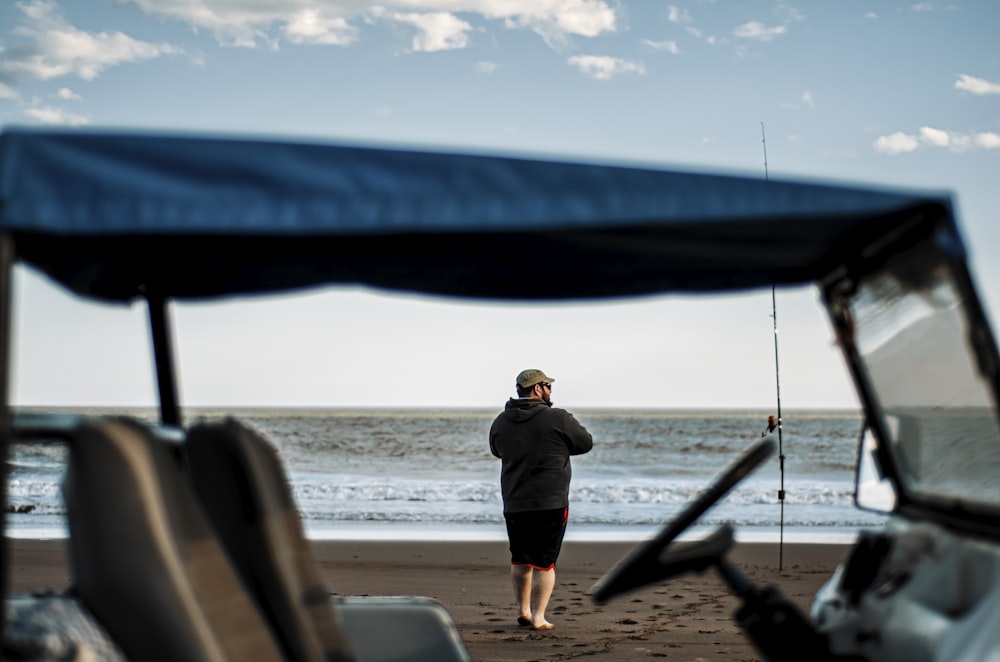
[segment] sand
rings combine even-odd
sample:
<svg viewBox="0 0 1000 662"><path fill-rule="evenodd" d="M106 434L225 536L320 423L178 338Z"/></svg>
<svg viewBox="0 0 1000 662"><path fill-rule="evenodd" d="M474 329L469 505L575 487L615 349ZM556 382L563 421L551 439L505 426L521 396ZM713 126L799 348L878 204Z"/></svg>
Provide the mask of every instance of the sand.
<svg viewBox="0 0 1000 662"><path fill-rule="evenodd" d="M634 543L566 542L558 565L557 584L547 615L557 629L540 633L517 625L505 542L341 541L313 541L315 552L333 594L339 596L421 595L436 599L448 609L472 658L478 661L561 660L565 659L620 660L663 658L670 660L757 660L761 659L731 617L739 603L714 572L686 575L631 593L598 607L590 598L589 589L598 578L634 547ZM730 554L731 563L759 585L775 585L806 612L813 597L848 552L847 545L784 543L781 570L777 543L739 543ZM21 593L66 588L71 582L65 559L65 540L9 540L11 557L8 579L12 591Z"/></svg>

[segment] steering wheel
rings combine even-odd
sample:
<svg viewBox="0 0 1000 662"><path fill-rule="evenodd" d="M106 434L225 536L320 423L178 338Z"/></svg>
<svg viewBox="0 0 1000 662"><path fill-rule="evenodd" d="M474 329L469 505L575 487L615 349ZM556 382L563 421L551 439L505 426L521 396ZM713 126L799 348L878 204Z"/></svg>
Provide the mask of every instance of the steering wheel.
<svg viewBox="0 0 1000 662"><path fill-rule="evenodd" d="M733 543L733 528L726 524L705 539L674 549L666 549L678 536L702 516L705 512L773 454L776 445L773 439L767 438L752 444L744 454L719 475L708 488L689 504L653 538L637 547L619 562L594 584L591 591L594 600L602 604L617 595L669 577L691 571L701 571L719 562Z"/></svg>

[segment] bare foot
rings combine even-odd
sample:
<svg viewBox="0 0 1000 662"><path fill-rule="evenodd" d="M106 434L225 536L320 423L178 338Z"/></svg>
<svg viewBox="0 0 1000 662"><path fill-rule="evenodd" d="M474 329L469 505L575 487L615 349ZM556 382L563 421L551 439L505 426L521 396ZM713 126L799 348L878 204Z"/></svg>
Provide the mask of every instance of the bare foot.
<svg viewBox="0 0 1000 662"><path fill-rule="evenodd" d="M538 624L532 624L532 630L551 630L555 629L555 625L549 622L545 621Z"/></svg>
<svg viewBox="0 0 1000 662"><path fill-rule="evenodd" d="M523 626L528 626L532 624L530 613L528 616L523 616L525 615L518 616L517 621L518 625Z"/></svg>

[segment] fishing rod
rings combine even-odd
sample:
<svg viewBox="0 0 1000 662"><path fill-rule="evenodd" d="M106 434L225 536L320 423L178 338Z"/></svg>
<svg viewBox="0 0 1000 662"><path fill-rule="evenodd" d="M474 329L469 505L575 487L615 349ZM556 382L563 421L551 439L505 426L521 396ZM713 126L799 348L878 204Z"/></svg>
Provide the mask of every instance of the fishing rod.
<svg viewBox="0 0 1000 662"><path fill-rule="evenodd" d="M777 317L776 308L776 288L772 284L772 312L774 344L776 388L777 408L777 416L768 416L768 427L761 436L773 432L776 427L778 434L778 454L780 474L780 484L778 492L778 498L780 506L779 535L779 571L783 569L783 529L785 490L784 485L784 469L785 457L783 450L780 382ZM768 182L768 176L766 146L766 138L763 121L761 123L765 181Z"/></svg>

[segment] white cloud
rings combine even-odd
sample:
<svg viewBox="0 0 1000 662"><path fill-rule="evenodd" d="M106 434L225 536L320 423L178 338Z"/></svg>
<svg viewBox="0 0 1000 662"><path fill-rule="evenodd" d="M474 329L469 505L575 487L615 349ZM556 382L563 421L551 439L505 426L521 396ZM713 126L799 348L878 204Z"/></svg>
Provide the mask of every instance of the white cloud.
<svg viewBox="0 0 1000 662"><path fill-rule="evenodd" d="M810 91L806 90L801 97L801 101L806 105L811 108L815 108L815 103Z"/></svg>
<svg viewBox="0 0 1000 662"><path fill-rule="evenodd" d="M20 94L13 88L7 85L0 81L0 99L16 100L20 98Z"/></svg>
<svg viewBox="0 0 1000 662"><path fill-rule="evenodd" d="M736 38L766 42L770 42L786 33L790 24L806 20L805 16L791 5L779 1L772 10L772 14L778 21L777 25L770 26L760 21L749 21L738 26L731 32ZM741 49L737 48L737 54L741 55Z"/></svg>
<svg viewBox="0 0 1000 662"><path fill-rule="evenodd" d="M994 83L983 79L977 78L964 74L960 74L958 80L953 84L956 89L963 90L978 95L1000 94L1000 84Z"/></svg>
<svg viewBox="0 0 1000 662"><path fill-rule="evenodd" d="M975 147L972 136L966 134L954 133L949 133L949 143L947 146L950 151L957 152L965 152Z"/></svg>
<svg viewBox="0 0 1000 662"><path fill-rule="evenodd" d="M419 52L430 52L465 48L468 43L468 32L473 29L470 24L449 13L438 12L436 13L417 13L391 14L390 17L394 20L412 25L420 31L412 40L412 50Z"/></svg>
<svg viewBox="0 0 1000 662"><path fill-rule="evenodd" d="M902 132L897 132L890 135L880 137L874 142L873 146L877 152L891 155L918 150L921 145L931 148L943 148L955 153L961 153L977 149L1000 149L1000 135L990 132L983 132L972 134L924 126L919 129L918 135L913 135Z"/></svg>
<svg viewBox="0 0 1000 662"><path fill-rule="evenodd" d="M79 126L89 124L89 120L85 117L78 115L67 113L61 109L48 107L33 107L25 109L25 113L34 121L43 124L58 125Z"/></svg>
<svg viewBox="0 0 1000 662"><path fill-rule="evenodd" d="M901 132L897 132L886 136L882 136L876 139L873 144L874 149L878 152L891 155L915 151L919 146L919 142L915 136Z"/></svg>
<svg viewBox="0 0 1000 662"><path fill-rule="evenodd" d="M61 99L66 100L79 100L81 99L80 95L79 95L68 88L62 87L56 92L56 96Z"/></svg>
<svg viewBox="0 0 1000 662"><path fill-rule="evenodd" d="M632 73L640 75L645 75L645 68L643 63L630 61L607 56L582 55L570 57L567 63L576 67L583 73L595 79L602 80L607 80L619 74Z"/></svg>
<svg viewBox="0 0 1000 662"><path fill-rule="evenodd" d="M933 10L933 4L930 2L923 2L921 3L912 4L910 7L911 10L917 12L929 12Z"/></svg>
<svg viewBox="0 0 1000 662"><path fill-rule="evenodd" d="M553 0L546 2L534 2L530 0L521 0L509 3L513 7L519 7L516 15L521 17L521 21L537 30L536 23L542 25L551 23L559 32L586 37L593 37L616 29L616 15L613 9L601 0ZM503 5L489 0L483 0L469 3L487 8Z"/></svg>
<svg viewBox="0 0 1000 662"><path fill-rule="evenodd" d="M950 142L949 132L925 126L920 128L920 137L921 141L929 145L941 147L948 147Z"/></svg>
<svg viewBox="0 0 1000 662"><path fill-rule="evenodd" d="M93 80L109 67L181 53L179 49L165 43L152 43L134 39L121 32L88 32L77 29L66 22L57 5L49 0L28 0L17 5L25 17L25 23L14 31L17 35L28 40L31 44L14 52L7 51L0 65L0 71L12 75L21 75L43 80L72 75L88 80Z"/></svg>
<svg viewBox="0 0 1000 662"><path fill-rule="evenodd" d="M1000 135L992 132L984 132L975 135L974 142L977 146L983 149L1000 149Z"/></svg>
<svg viewBox="0 0 1000 662"><path fill-rule="evenodd" d="M870 19L875 19L879 18L878 14L874 12L870 11L864 14L864 17Z"/></svg>
<svg viewBox="0 0 1000 662"><path fill-rule="evenodd" d="M471 28L459 30L456 25L475 18L501 22L507 28L532 30L553 44L574 36L589 37L616 30L616 12L606 0L442 0L387 0L374 4L365 0L286 0L282 2L262 2L258 0L125 0L138 6L146 13L186 22L197 28L210 30L221 43L240 46L255 46L273 42L275 31L298 43L347 45L361 37L352 21L373 24L381 19L396 20L403 15L424 31L414 45L414 50L436 50L460 48Z"/></svg>
<svg viewBox="0 0 1000 662"><path fill-rule="evenodd" d="M920 140L928 146L946 148L954 152L963 152L975 148L976 144L973 136L958 132L940 130L925 126L920 129Z"/></svg>
<svg viewBox="0 0 1000 662"><path fill-rule="evenodd" d="M675 41L656 41L645 39L640 43L654 50L663 51L676 55L680 54L680 49Z"/></svg>
<svg viewBox="0 0 1000 662"><path fill-rule="evenodd" d="M769 27L758 21L752 21L739 26L733 30L733 34L737 37L767 42L771 41L775 38L785 33L787 28L783 25Z"/></svg>
<svg viewBox="0 0 1000 662"><path fill-rule="evenodd" d="M672 5L668 7L668 21L674 23L687 23L691 21L690 13L686 9L682 9Z"/></svg>
<svg viewBox="0 0 1000 662"><path fill-rule="evenodd" d="M480 61L475 64L475 69L476 73L483 74L491 74L495 72L497 68L497 64L495 62L487 61Z"/></svg>
<svg viewBox="0 0 1000 662"><path fill-rule="evenodd" d="M327 15L313 8L306 8L289 15L282 32L291 43L304 44L331 45L348 45L356 40L356 29L349 25L343 17Z"/></svg>

